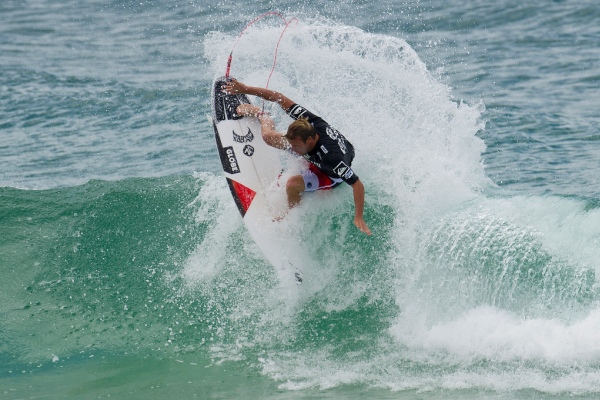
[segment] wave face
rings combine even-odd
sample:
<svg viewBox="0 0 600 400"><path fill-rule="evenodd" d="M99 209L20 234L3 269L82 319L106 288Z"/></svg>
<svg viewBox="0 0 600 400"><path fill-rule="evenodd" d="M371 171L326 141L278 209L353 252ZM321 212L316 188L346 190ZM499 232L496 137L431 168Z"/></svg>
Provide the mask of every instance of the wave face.
<svg viewBox="0 0 600 400"><path fill-rule="evenodd" d="M298 293L279 290L277 282L252 278L256 288L247 299L243 292L213 294L222 304L234 304L233 309L219 316L230 319L222 327L239 327L222 334L211 348L215 355L224 359L248 358L285 388L331 387L352 382L394 389L450 388L533 389L550 392L597 390L599 354L589 347L596 339L598 289L595 276L597 267L598 207L577 199L509 195L498 190L485 175L480 155L486 149L477 134L483 127L481 105L473 106L451 100L448 88L432 77L411 47L400 39L370 34L357 29L314 21L302 23L287 32L281 44L276 71L269 85L314 111L343 132L357 147L355 170L367 186L368 217L376 234L371 240L354 232L351 223L352 203L348 192L305 199L304 204L290 215L290 225L319 266ZM235 53L233 75L250 84L265 86L278 28L251 29L243 39L254 44ZM192 292L219 289L240 261L227 257L207 270L204 260L209 244L205 241L184 268ZM232 255L232 247L240 247L237 232L217 225L213 207L201 213L199 219L216 221L209 241L219 243L220 253ZM216 33L206 36L205 50L217 75L227 56L232 37ZM271 108L281 126L288 122L278 109ZM223 219L231 212L223 209Z"/></svg>

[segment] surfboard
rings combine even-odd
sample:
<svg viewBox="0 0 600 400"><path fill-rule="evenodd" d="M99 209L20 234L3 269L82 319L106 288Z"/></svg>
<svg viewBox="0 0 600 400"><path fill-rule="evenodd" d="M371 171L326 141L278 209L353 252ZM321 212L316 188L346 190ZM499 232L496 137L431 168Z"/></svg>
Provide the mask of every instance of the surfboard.
<svg viewBox="0 0 600 400"><path fill-rule="evenodd" d="M299 285L302 281L302 271L295 265L299 262L292 253L295 246L292 238L287 238L279 232L277 219L284 215L287 205L285 197L285 181L282 182L283 167L277 149L266 144L262 138L259 118L237 115L236 110L240 104L252 104L245 94L230 95L223 92L222 87L226 81L226 77L217 77L212 85L212 120L217 148L226 180L233 198L248 232L268 260L278 271L292 275Z"/></svg>

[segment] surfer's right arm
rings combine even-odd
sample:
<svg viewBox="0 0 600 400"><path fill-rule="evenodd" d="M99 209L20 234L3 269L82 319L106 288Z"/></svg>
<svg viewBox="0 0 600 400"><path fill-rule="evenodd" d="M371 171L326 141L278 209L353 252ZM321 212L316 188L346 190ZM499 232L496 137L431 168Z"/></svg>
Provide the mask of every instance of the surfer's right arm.
<svg viewBox="0 0 600 400"><path fill-rule="evenodd" d="M237 114L245 116L255 116L259 119L261 126L261 131L264 142L273 147L284 150L289 148L289 144L282 133L275 131L275 123L268 113L262 112L261 108L257 106L249 104L242 104L237 107L236 112Z"/></svg>
<svg viewBox="0 0 600 400"><path fill-rule="evenodd" d="M261 112L257 114L257 116L260 122L263 140L269 145L276 148L285 150L289 148L289 145L283 134L275 130L275 124L273 120L268 113Z"/></svg>
<svg viewBox="0 0 600 400"><path fill-rule="evenodd" d="M231 77L223 87L224 92L228 94L237 94L239 93L257 96L269 101L278 103L285 112L295 104L295 102L278 92L268 89L246 85L239 81Z"/></svg>

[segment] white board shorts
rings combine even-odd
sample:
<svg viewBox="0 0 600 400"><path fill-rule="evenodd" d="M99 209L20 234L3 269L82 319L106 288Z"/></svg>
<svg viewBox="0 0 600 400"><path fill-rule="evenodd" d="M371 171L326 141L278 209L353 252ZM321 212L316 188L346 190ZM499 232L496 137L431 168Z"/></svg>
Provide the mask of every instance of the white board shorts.
<svg viewBox="0 0 600 400"><path fill-rule="evenodd" d="M332 189L342 183L344 181L340 178L334 178L327 175L320 170L315 166L313 164L309 164L309 169L301 172L304 181L305 187L305 192L310 192L320 190L328 190Z"/></svg>

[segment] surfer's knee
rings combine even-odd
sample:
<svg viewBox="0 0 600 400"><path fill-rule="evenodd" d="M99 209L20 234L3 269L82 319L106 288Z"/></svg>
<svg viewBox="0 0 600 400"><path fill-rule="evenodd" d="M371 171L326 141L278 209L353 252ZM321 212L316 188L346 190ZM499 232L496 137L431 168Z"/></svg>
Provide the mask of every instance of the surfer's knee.
<svg viewBox="0 0 600 400"><path fill-rule="evenodd" d="M286 187L286 191L288 198L288 204L290 208L297 204L300 200L301 195L304 191L305 187L304 181L301 175L294 175L287 180Z"/></svg>
<svg viewBox="0 0 600 400"><path fill-rule="evenodd" d="M290 192L291 191L292 191L300 193L304 191L305 187L304 181L301 175L294 175L289 178L286 184L286 191Z"/></svg>

